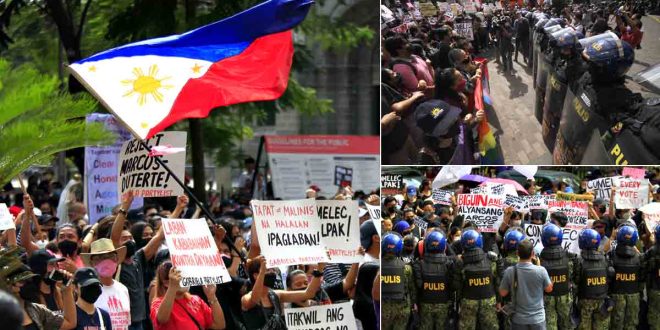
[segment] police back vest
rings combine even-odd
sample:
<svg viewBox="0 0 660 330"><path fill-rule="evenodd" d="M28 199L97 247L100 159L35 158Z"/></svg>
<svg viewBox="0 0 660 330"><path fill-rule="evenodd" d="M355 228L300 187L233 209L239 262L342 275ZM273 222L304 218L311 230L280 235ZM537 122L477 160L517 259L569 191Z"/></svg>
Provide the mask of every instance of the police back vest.
<svg viewBox="0 0 660 330"><path fill-rule="evenodd" d="M580 256L581 266L581 270L579 288L579 298L590 299L604 299L607 295L608 291L607 274L608 263L603 253L593 250L582 250Z"/></svg>
<svg viewBox="0 0 660 330"><path fill-rule="evenodd" d="M489 298L495 295L491 262L480 248L468 250L463 252L463 277L462 298L477 300Z"/></svg>
<svg viewBox="0 0 660 330"><path fill-rule="evenodd" d="M406 297L406 290L404 280L405 274L404 270L406 264L399 257L391 259L382 259L382 283L381 288L384 300L387 300L399 302L404 302Z"/></svg>
<svg viewBox="0 0 660 330"><path fill-rule="evenodd" d="M561 246L551 246L543 249L540 255L540 265L546 269L553 285L552 292L544 294L551 296L561 296L569 293L570 274L569 273L569 260L567 254Z"/></svg>
<svg viewBox="0 0 660 330"><path fill-rule="evenodd" d="M613 250L610 255L615 272L614 282L612 282L610 292L616 294L631 294L639 292L639 273L641 266L639 254L630 246L617 246L614 252Z"/></svg>
<svg viewBox="0 0 660 330"><path fill-rule="evenodd" d="M429 254L420 262L421 278L421 288L420 303L445 303L449 302L447 271L448 273L448 260L446 256L441 254L433 255Z"/></svg>

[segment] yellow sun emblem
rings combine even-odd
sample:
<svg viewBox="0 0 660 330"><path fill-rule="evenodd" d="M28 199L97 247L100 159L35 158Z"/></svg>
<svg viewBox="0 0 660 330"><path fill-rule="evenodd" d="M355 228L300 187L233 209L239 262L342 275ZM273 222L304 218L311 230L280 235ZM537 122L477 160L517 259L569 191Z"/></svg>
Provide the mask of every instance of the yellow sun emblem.
<svg viewBox="0 0 660 330"><path fill-rule="evenodd" d="M437 117L445 110L443 109L437 108L433 108L431 112L433 119L437 119Z"/></svg>
<svg viewBox="0 0 660 330"><path fill-rule="evenodd" d="M144 74L141 68L137 67L133 69L132 73L135 75L135 79L127 79L120 82L125 85L129 85L133 88L123 95L125 97L133 95L135 93L139 93L138 104L141 106L147 102L147 95L151 95L156 102L163 102L163 95L158 89L163 88L168 89L174 87L171 85L164 85L162 82L170 77L157 78L158 71L158 67L154 64L149 69L148 75Z"/></svg>

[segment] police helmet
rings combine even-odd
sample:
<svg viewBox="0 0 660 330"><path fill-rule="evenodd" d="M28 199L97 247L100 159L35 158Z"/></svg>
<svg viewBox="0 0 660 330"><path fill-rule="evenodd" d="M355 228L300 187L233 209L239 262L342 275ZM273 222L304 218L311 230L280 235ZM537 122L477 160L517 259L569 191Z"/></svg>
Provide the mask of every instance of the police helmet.
<svg viewBox="0 0 660 330"><path fill-rule="evenodd" d="M576 31L573 28L567 27L551 34L550 37L549 44L553 47L563 48L566 47L573 47L578 44L578 39Z"/></svg>
<svg viewBox="0 0 660 330"><path fill-rule="evenodd" d="M655 239L656 243L660 244L660 224L658 224L655 228Z"/></svg>
<svg viewBox="0 0 660 330"><path fill-rule="evenodd" d="M446 246L447 241L445 236L441 232L437 231L433 231L427 235L424 241L424 246L425 244L424 250L429 253L440 253L445 252Z"/></svg>
<svg viewBox="0 0 660 330"><path fill-rule="evenodd" d="M639 238L637 229L633 226L627 224L622 226L618 229L616 239L618 244L629 246L634 246L637 242Z"/></svg>
<svg viewBox="0 0 660 330"><path fill-rule="evenodd" d="M524 234L517 230L511 230L505 234L504 239L503 245L505 250L507 251L511 251L517 249L518 244L525 238Z"/></svg>
<svg viewBox="0 0 660 330"><path fill-rule="evenodd" d="M401 220L395 224L393 228L394 231L402 235L404 234L402 233L410 228L410 224L408 224L408 222L404 220Z"/></svg>
<svg viewBox="0 0 660 330"><path fill-rule="evenodd" d="M613 34L609 33L605 33L603 38L597 38L590 40L591 42L584 46L582 54L584 58L589 64L591 69L602 78L609 78L613 79L622 77L630 68L634 61L634 49L626 42L621 40Z"/></svg>
<svg viewBox="0 0 660 330"><path fill-rule="evenodd" d="M593 229L588 228L581 231L578 238L578 242L579 248L583 250L588 249L597 249L599 246L601 238L597 231Z"/></svg>
<svg viewBox="0 0 660 330"><path fill-rule="evenodd" d="M546 18L542 18L537 21L537 22L534 29L535 31L539 32L543 30L544 26L548 21L548 19Z"/></svg>
<svg viewBox="0 0 660 330"><path fill-rule="evenodd" d="M461 237L461 244L465 250L475 249L476 248L483 248L483 240L481 234L473 229L464 231Z"/></svg>
<svg viewBox="0 0 660 330"><path fill-rule="evenodd" d="M566 24L565 20L564 20L560 18L551 18L545 23L544 28L547 28L558 25L562 27L564 27Z"/></svg>
<svg viewBox="0 0 660 330"><path fill-rule="evenodd" d="M563 239L563 230L558 226L551 223L544 226L542 230L541 239L542 243L544 247L552 246L556 246L561 244Z"/></svg>
<svg viewBox="0 0 660 330"><path fill-rule="evenodd" d="M396 256L399 256L402 250L403 246L403 242L400 236L396 234L392 233L387 235L383 238L381 249L383 254L392 254Z"/></svg>

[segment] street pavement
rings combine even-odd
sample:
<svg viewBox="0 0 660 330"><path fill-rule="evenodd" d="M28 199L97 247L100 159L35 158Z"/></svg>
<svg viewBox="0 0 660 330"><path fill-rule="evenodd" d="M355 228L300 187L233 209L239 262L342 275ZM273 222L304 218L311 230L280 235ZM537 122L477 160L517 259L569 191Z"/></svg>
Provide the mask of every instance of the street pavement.
<svg viewBox="0 0 660 330"><path fill-rule="evenodd" d="M532 69L525 64L521 56L513 64L513 71L505 74L501 65L495 61L492 49L487 52L477 55L489 59L490 88L497 120L491 116L489 120L494 129L503 153L505 164L552 164L552 153L544 144L541 133L541 125L534 116L534 104L536 95L533 89L532 76ZM660 62L660 16L646 16L642 19L644 34L642 44L642 49L635 51L635 62L627 74L627 78L631 78L636 73ZM651 90L628 79L627 85L630 89L647 97L655 93L660 95L660 91Z"/></svg>

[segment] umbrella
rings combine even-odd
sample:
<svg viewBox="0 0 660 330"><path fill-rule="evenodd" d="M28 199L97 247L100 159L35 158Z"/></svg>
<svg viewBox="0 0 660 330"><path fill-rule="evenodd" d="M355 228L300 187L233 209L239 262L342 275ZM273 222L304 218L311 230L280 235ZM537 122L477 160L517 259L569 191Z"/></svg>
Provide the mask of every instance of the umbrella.
<svg viewBox="0 0 660 330"><path fill-rule="evenodd" d="M485 177L480 175L468 174L469 175L462 176L460 179L460 180L465 181L471 181L480 183L484 182L488 180L489 179Z"/></svg>
<svg viewBox="0 0 660 330"><path fill-rule="evenodd" d="M509 184L514 186L516 190L526 195L528 194L527 190L521 185L516 181L514 180L499 178L486 178L485 182L489 182L505 184Z"/></svg>

